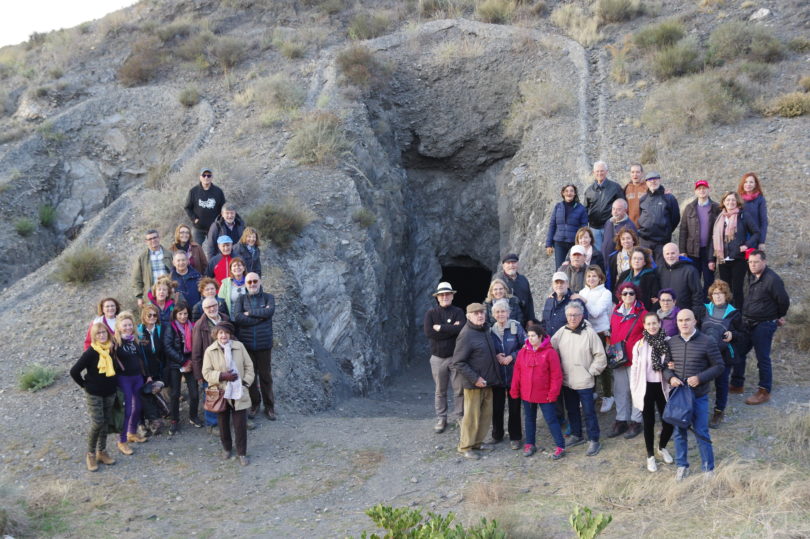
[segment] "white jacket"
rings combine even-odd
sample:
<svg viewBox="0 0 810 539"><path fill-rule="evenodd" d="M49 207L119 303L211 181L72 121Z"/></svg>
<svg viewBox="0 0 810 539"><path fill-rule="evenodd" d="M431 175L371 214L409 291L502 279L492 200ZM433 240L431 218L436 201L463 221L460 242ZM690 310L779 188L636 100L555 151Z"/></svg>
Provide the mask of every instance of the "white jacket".
<svg viewBox="0 0 810 539"><path fill-rule="evenodd" d="M586 286L579 293L586 301L586 305L589 315L588 320L595 332L599 333L610 329L610 316L614 305L612 293L601 284L592 289Z"/></svg>

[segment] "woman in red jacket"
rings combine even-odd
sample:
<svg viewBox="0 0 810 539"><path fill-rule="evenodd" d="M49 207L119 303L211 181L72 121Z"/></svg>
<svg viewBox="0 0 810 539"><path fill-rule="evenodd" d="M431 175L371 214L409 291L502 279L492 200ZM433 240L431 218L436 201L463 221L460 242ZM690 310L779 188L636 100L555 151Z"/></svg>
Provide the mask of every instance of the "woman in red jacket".
<svg viewBox="0 0 810 539"><path fill-rule="evenodd" d="M629 377L629 368L632 363L631 353L634 345L643 335L643 318L647 312L640 298L640 290L638 286L630 282L622 282L618 285L616 294L619 300L611 315L610 324L610 344L624 342L625 357L629 360L626 365L612 369L613 377L613 389L616 406L616 417L612 430L607 436L611 438L624 434L624 438L631 439L642 432L642 415L640 411L632 407Z"/></svg>
<svg viewBox="0 0 810 539"><path fill-rule="evenodd" d="M510 392L511 398L523 400L525 433L524 456L531 457L536 451L536 419L538 404L542 412L547 425L557 446L552 456L555 461L565 455L565 443L556 413L555 403L560 393L562 384L562 373L559 356L550 343L550 339L546 334L542 326L529 323L527 330L528 338L524 346L518 353L514 368Z"/></svg>

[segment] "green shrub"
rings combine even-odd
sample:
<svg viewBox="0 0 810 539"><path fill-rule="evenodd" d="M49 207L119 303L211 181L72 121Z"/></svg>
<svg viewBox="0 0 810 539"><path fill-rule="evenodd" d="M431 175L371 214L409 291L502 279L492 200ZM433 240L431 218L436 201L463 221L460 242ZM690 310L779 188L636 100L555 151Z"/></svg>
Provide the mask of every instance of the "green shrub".
<svg viewBox="0 0 810 539"><path fill-rule="evenodd" d="M790 40L787 45L788 49L796 53L805 53L810 52L810 38L804 37L797 37Z"/></svg>
<svg viewBox="0 0 810 539"><path fill-rule="evenodd" d="M784 47L780 41L774 37L768 29L754 24L741 21L729 21L718 26L711 34L708 41L708 58L711 63L719 65L737 58L747 58L755 61L768 62L780 61L784 55Z"/></svg>
<svg viewBox="0 0 810 539"><path fill-rule="evenodd" d="M49 386L55 382L58 373L55 368L34 363L26 367L19 376L18 381L18 385L21 390L34 392Z"/></svg>
<svg viewBox="0 0 810 539"><path fill-rule="evenodd" d="M36 227L35 223L30 219L25 217L18 219L15 223L15 229L18 234L23 237L28 237L35 231Z"/></svg>
<svg viewBox="0 0 810 539"><path fill-rule="evenodd" d="M278 49L281 54L286 57L290 59L296 59L300 58L304 56L306 50L306 46L304 44L297 41L285 41L280 45Z"/></svg>
<svg viewBox="0 0 810 539"><path fill-rule="evenodd" d="M100 249L88 246L84 246L78 248L72 252L63 256L58 265L55 274L56 278L62 281L72 283L85 283L93 281L103 276L110 264L110 260L109 255Z"/></svg>
<svg viewBox="0 0 810 539"><path fill-rule="evenodd" d="M764 82L769 79L772 73L772 69L767 63L746 61L739 64L737 68L738 72L747 76L750 80L758 82Z"/></svg>
<svg viewBox="0 0 810 539"><path fill-rule="evenodd" d="M181 59L192 62L198 62L200 57L205 58L208 50L215 39L214 34L207 30L203 30L192 35L181 43L174 51Z"/></svg>
<svg viewBox="0 0 810 539"><path fill-rule="evenodd" d="M162 42L166 43L176 39L184 39L191 35L196 30L195 26L188 22L176 22L174 23L168 24L161 27L156 30L156 35Z"/></svg>
<svg viewBox="0 0 810 539"><path fill-rule="evenodd" d="M372 226L377 220L376 216L373 212L366 208L360 208L354 212L352 216L352 220L357 223L364 228L368 228Z"/></svg>
<svg viewBox="0 0 810 539"><path fill-rule="evenodd" d="M374 38L384 34L391 23L390 17L387 14L380 12L369 13L364 11L357 14L350 20L347 30L349 37L354 40L364 40Z"/></svg>
<svg viewBox="0 0 810 539"><path fill-rule="evenodd" d="M337 65L342 76L340 80L341 84L349 84L364 88L376 86L382 83L387 76L388 72L387 68L377 60L369 48L361 44L352 44L341 51L336 58Z"/></svg>
<svg viewBox="0 0 810 539"><path fill-rule="evenodd" d="M776 115L784 117L796 117L810 114L810 94L802 92L791 92L777 97L771 100L767 106L766 113L770 115Z"/></svg>
<svg viewBox="0 0 810 539"><path fill-rule="evenodd" d="M593 539L603 531L612 520L611 514L603 514L593 515L591 509L587 507L576 507L569 516L569 522L577 536L581 539Z"/></svg>
<svg viewBox="0 0 810 539"><path fill-rule="evenodd" d="M652 70L655 77L659 80L664 80L675 77L684 75L698 71L701 67L698 59L700 54L698 46L695 40L687 38L680 41L672 46L658 50L652 54L650 61Z"/></svg>
<svg viewBox="0 0 810 539"><path fill-rule="evenodd" d="M598 0L592 8L596 15L605 23L616 23L630 20L645 13L644 5L641 0Z"/></svg>
<svg viewBox="0 0 810 539"><path fill-rule="evenodd" d="M155 77L162 62L160 47L160 41L155 36L145 36L136 41L133 47L130 55L121 66L118 71L118 77L120 82L125 86L129 87L147 83Z"/></svg>
<svg viewBox="0 0 810 539"><path fill-rule="evenodd" d="M292 137L287 146L287 150L291 157L304 164L320 164L333 161L340 153L348 148L348 143L342 129L341 121L335 114L324 111L315 111L308 114L294 125Z"/></svg>
<svg viewBox="0 0 810 539"><path fill-rule="evenodd" d="M51 227L55 221L56 215L56 209L53 205L45 204L39 207L39 216L40 224L44 227Z"/></svg>
<svg viewBox="0 0 810 539"><path fill-rule="evenodd" d="M180 103L184 106L189 108L194 106L199 103L200 99L200 95L198 89L195 87L188 87L181 91L178 97Z"/></svg>
<svg viewBox="0 0 810 539"><path fill-rule="evenodd" d="M255 226L261 235L263 240L269 240L281 249L287 249L312 220L312 216L298 204L293 201L289 201L280 205L268 204L258 208L249 214L247 221Z"/></svg>
<svg viewBox="0 0 810 539"><path fill-rule="evenodd" d="M450 513L446 516L428 511L427 517L423 517L421 510L408 508L395 508L379 504L364 511L372 520L377 527L387 531L383 538L400 539L412 538L417 539L503 539L507 537L505 532L499 528L496 520L489 521L485 518L481 518L479 524L466 528L459 524L452 525L455 518L454 514ZM383 539L378 534L363 532L360 539Z"/></svg>
<svg viewBox="0 0 810 539"><path fill-rule="evenodd" d="M234 67L244 60L247 54L247 49L244 41L237 38L229 37L221 37L213 44L212 53L222 67L226 72Z"/></svg>
<svg viewBox="0 0 810 539"><path fill-rule="evenodd" d="M475 12L476 18L484 22L499 24L508 24L511 20L516 8L516 3L512 0L485 0L477 5Z"/></svg>
<svg viewBox="0 0 810 539"><path fill-rule="evenodd" d="M685 36L685 28L681 22L674 20L669 20L656 24L643 27L636 33L633 39L636 46L643 51L649 51L673 46Z"/></svg>

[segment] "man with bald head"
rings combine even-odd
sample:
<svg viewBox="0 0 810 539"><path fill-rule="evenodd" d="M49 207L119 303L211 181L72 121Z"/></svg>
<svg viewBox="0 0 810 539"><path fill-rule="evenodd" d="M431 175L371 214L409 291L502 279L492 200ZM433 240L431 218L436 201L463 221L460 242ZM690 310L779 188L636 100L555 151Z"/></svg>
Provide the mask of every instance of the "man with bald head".
<svg viewBox="0 0 810 539"><path fill-rule="evenodd" d="M618 199L613 202L611 210L612 216L605 224L604 229L604 240L602 246L602 254L606 265L609 258L610 254L616 250L614 238L617 232L625 227L637 231L635 223L629 218L628 211L628 202L623 199Z"/></svg>
<svg viewBox="0 0 810 539"><path fill-rule="evenodd" d="M585 205L588 211L588 217L589 225L593 232L595 241L594 248L601 250L603 242L605 224L611 216L611 208L614 201L621 198L625 198L624 192L619 184L609 179L607 164L603 161L596 161L593 166L593 173L594 181L585 191Z"/></svg>
<svg viewBox="0 0 810 539"><path fill-rule="evenodd" d="M690 309L696 314L697 318L702 318L705 298L698 271L691 262L689 258L680 256L678 244L668 243L663 246L662 251L664 263L658 266L656 270L659 278L661 290L670 289L675 292L676 306L682 309Z"/></svg>
<svg viewBox="0 0 810 539"><path fill-rule="evenodd" d="M262 401L264 402L264 415L268 420L275 421L276 417L271 368L271 354L273 343L273 326L272 319L275 308L274 295L263 291L261 279L257 273L249 272L245 278L247 293L239 296L233 304L233 317L236 323L236 335L247 350L257 374L249 388L251 407L248 414L249 419L255 417Z"/></svg>
<svg viewBox="0 0 810 539"><path fill-rule="evenodd" d="M683 309L677 314L678 335L673 336L669 341L672 359L664 370L663 376L673 388L685 384L693 391L694 399L692 422L702 462L702 470L710 474L714 468L714 459L708 424L709 417L708 394L710 390L710 382L723 373L724 366L721 354L715 339L697 330L695 315L690 309ZM674 431L677 470L676 480L680 481L689 475L687 428L676 427Z"/></svg>

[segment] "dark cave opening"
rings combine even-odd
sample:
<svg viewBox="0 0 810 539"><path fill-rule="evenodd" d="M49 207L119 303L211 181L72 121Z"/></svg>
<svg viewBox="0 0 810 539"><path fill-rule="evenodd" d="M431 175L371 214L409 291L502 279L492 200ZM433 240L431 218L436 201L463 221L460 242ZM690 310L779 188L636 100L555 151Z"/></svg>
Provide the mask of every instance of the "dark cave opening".
<svg viewBox="0 0 810 539"><path fill-rule="evenodd" d="M442 276L441 280L449 282L457 292L454 297L453 304L465 310L468 304L476 302L481 302L485 299L492 275L492 272L479 264L474 263L466 265L450 265L442 266Z"/></svg>

